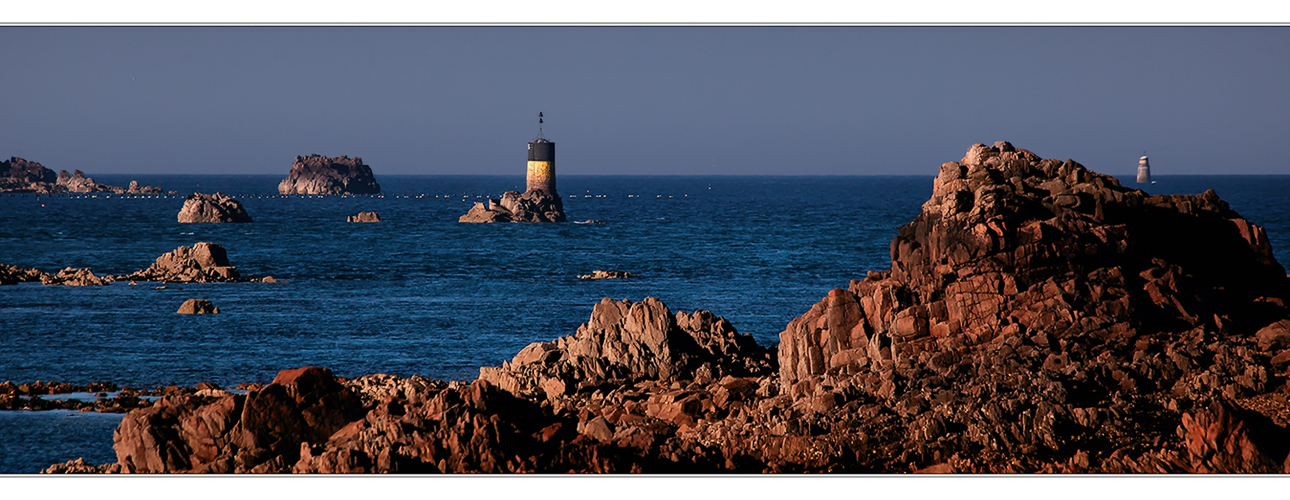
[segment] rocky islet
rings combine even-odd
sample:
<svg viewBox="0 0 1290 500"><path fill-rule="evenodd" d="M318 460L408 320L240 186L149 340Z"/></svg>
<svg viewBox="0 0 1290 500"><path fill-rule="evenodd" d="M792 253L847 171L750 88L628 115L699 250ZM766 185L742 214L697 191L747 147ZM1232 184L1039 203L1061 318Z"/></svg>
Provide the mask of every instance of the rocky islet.
<svg viewBox="0 0 1290 500"><path fill-rule="evenodd" d="M177 216L178 223L248 223L253 221L240 202L224 194L218 192L212 195L200 193L193 193L187 197Z"/></svg>
<svg viewBox="0 0 1290 500"><path fill-rule="evenodd" d="M892 269L875 272L829 294L780 333L780 345L764 349L711 312L673 313L654 298L638 302L603 300L574 335L528 346L500 367L485 367L470 384L375 375L344 382L320 367L284 371L268 386L246 394L170 397L126 417L115 437L118 461L93 470L133 472L1063 472L1286 472L1290 467L1287 372L1290 361L1290 286L1261 229L1238 216L1216 194L1149 196L1071 161L1046 160L1004 143L974 145L962 160L942 165L930 199L915 220L900 228L891 245ZM63 469L86 470L86 464L64 464Z"/></svg>
<svg viewBox="0 0 1290 500"><path fill-rule="evenodd" d="M371 194L380 194L380 185L375 181L371 168L358 157L352 159L347 156L330 157L314 154L307 156L297 156L294 160L287 178L283 179L278 186L278 193L285 195L293 194L312 195Z"/></svg>

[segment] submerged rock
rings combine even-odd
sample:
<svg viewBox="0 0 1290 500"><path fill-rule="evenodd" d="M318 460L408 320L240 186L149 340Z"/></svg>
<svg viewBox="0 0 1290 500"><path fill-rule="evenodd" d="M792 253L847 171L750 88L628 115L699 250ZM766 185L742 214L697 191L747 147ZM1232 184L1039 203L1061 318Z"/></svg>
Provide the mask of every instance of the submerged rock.
<svg viewBox="0 0 1290 500"><path fill-rule="evenodd" d="M349 216L347 221L351 222L372 223L381 222L379 215L375 212L361 212L358 214L353 216Z"/></svg>
<svg viewBox="0 0 1290 500"><path fill-rule="evenodd" d="M287 178L280 182L278 189L280 194L303 194L316 195L339 194L376 194L380 192L380 185L375 181L371 168L363 163L359 156L351 159L346 156L330 158L315 154L307 157L296 156Z"/></svg>
<svg viewBox="0 0 1290 500"><path fill-rule="evenodd" d="M214 306L211 301L204 299L187 299L180 307L177 312L179 314L217 314L220 312L218 308Z"/></svg>
<svg viewBox="0 0 1290 500"><path fill-rule="evenodd" d="M177 216L179 223L244 223L253 221L240 202L218 192L212 195L197 193L188 196Z"/></svg>
<svg viewBox="0 0 1290 500"><path fill-rule="evenodd" d="M579 275L578 278L583 279L617 279L634 277L632 273L623 271L614 271L594 270L591 274Z"/></svg>

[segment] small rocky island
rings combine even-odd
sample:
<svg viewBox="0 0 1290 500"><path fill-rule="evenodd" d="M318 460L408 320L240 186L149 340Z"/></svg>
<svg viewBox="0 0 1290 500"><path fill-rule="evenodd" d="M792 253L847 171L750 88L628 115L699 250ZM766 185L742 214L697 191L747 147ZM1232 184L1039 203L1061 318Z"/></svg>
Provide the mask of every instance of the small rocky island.
<svg viewBox="0 0 1290 500"><path fill-rule="evenodd" d="M218 192L212 195L197 193L189 195L177 216L178 222L183 223L244 223L253 222L239 201Z"/></svg>
<svg viewBox="0 0 1290 500"><path fill-rule="evenodd" d="M315 154L306 157L296 156L287 178L280 182L278 189L279 194L333 195L344 194L380 194L380 185L375 181L371 168L363 163L361 158L344 156L331 158Z"/></svg>
<svg viewBox="0 0 1290 500"><path fill-rule="evenodd" d="M99 184L79 170L69 175L65 169L56 174L39 163L11 156L10 160L0 162L0 192L20 192L49 194L69 192L80 193L107 192L122 194L163 194L162 188L151 186L140 186L137 181L132 181L128 187L111 186Z"/></svg>
<svg viewBox="0 0 1290 500"><path fill-rule="evenodd" d="M526 179L527 187L524 193L513 191L506 192L500 199L489 199L487 204L477 201L468 212L458 219L462 223L525 222L541 223L546 222L566 222L562 201L556 190L556 183L554 161L554 143L545 139L540 138L529 143L527 172Z"/></svg>
<svg viewBox="0 0 1290 500"><path fill-rule="evenodd" d="M779 345L766 349L710 311L673 312L657 299L601 301L574 334L530 344L499 367L482 367L477 380L467 383L373 374L346 381L320 366L283 370L270 385L240 394L179 395L127 414L113 436L117 462L96 466L78 462L54 465L47 472L490 473L514 472L681 473L841 472L850 473L1285 473L1290 464L1290 279L1272 254L1265 231L1230 209L1212 190L1198 195L1149 195L1073 162L1045 159L1004 142L973 145L962 160L943 164L920 214L895 232L890 266L831 291L779 333Z"/></svg>

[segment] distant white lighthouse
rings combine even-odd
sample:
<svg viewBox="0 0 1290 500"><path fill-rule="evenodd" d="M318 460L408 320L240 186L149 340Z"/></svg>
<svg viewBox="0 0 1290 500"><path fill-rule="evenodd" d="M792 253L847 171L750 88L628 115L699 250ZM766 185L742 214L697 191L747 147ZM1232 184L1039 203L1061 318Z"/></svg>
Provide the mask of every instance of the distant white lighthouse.
<svg viewBox="0 0 1290 500"><path fill-rule="evenodd" d="M1140 158L1137 171L1137 177L1136 182L1140 184L1148 184L1152 183L1148 156L1145 155Z"/></svg>

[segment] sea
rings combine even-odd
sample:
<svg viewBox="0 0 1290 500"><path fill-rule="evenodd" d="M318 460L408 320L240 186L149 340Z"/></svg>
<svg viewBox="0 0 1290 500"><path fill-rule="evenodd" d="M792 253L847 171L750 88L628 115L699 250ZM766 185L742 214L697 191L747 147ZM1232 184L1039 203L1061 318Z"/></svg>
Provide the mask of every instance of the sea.
<svg viewBox="0 0 1290 500"><path fill-rule="evenodd" d="M456 220L474 204L524 186L522 176L376 176L383 193L363 196L278 196L279 175L95 175L96 182L123 186L134 180L181 193L173 195L120 195L105 193L62 195L0 194L0 262L54 272L67 267L90 268L97 274L125 274L148 267L161 254L202 241L219 243L243 276L272 276L287 283L139 284L116 283L103 287L44 286L37 282L0 287L0 381L112 382L141 389L212 382L221 386L270 381L280 369L321 365L346 378L378 373L455 380L474 380L480 366L498 366L528 344L574 334L602 298L638 300L659 297L673 311L707 309L766 346L777 344L779 331L832 290L890 265L889 246L899 226L913 220L932 191L933 176L561 176L558 187L570 224L461 224ZM36 473L51 464L81 457L96 465L115 461L111 434L123 416L65 411L0 411L0 474ZM1153 193L1199 193L1211 187L1239 213L1267 230L1279 262L1290 262L1290 175L1282 176L1157 176L1155 185L1135 185L1130 175L1120 182ZM254 222L243 224L180 224L175 218L188 192L223 192L241 201ZM221 310L219 315L176 315L176 310L189 297L209 299ZM583 280L577 277L597 270L632 272L628 279ZM363 211L377 211L382 223L348 223L345 218Z"/></svg>

